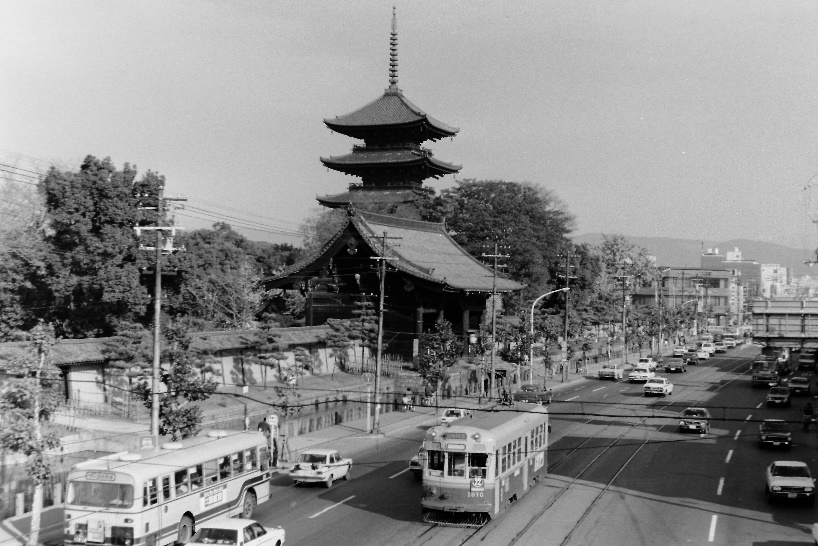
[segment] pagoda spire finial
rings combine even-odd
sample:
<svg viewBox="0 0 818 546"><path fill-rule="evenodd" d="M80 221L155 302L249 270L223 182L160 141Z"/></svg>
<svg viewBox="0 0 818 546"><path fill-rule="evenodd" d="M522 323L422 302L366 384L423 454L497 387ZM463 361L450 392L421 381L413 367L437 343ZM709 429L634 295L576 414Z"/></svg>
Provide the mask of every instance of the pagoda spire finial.
<svg viewBox="0 0 818 546"><path fill-rule="evenodd" d="M396 8L393 4L393 15L391 24L390 47L390 62L389 77L390 89L397 89L398 79L398 40L397 29Z"/></svg>

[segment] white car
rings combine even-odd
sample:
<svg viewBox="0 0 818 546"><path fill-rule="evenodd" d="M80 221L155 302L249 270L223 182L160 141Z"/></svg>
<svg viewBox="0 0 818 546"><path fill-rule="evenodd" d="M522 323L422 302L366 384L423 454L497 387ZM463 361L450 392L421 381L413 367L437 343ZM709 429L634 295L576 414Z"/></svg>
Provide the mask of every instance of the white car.
<svg viewBox="0 0 818 546"><path fill-rule="evenodd" d="M671 395L673 391L673 385L667 378L659 377L655 377L648 379L644 386L644 396L650 396L657 395L662 397Z"/></svg>
<svg viewBox="0 0 818 546"><path fill-rule="evenodd" d="M805 500L811 504L815 502L815 483L807 463L800 461L775 461L766 469L766 493L768 502L772 502L777 499Z"/></svg>
<svg viewBox="0 0 818 546"><path fill-rule="evenodd" d="M658 365L658 361L655 361L653 357L643 357L638 359L639 360L636 366L639 367L646 367L651 370L655 370Z"/></svg>
<svg viewBox="0 0 818 546"><path fill-rule="evenodd" d="M630 372L628 380L631 382L643 381L647 381L655 376L655 372L648 368L639 366Z"/></svg>
<svg viewBox="0 0 818 546"><path fill-rule="evenodd" d="M351 474L352 460L348 458L343 458L336 450L316 448L306 450L300 454L296 463L290 470L290 476L296 485L303 483L323 483L329 489L332 485L334 480L340 479L349 480Z"/></svg>
<svg viewBox="0 0 818 546"><path fill-rule="evenodd" d="M710 354L711 353L703 349L696 350L696 354L700 360L705 360L710 359Z"/></svg>
<svg viewBox="0 0 818 546"><path fill-rule="evenodd" d="M735 339L731 337L724 337L722 341L728 349L729 348L735 348L737 344L736 343Z"/></svg>
<svg viewBox="0 0 818 546"><path fill-rule="evenodd" d="M624 375L624 370L622 364L605 364L598 372L598 377L601 379L611 379L615 381L619 379L623 379Z"/></svg>
<svg viewBox="0 0 818 546"><path fill-rule="evenodd" d="M683 346L676 346L673 350L672 356L675 357L679 357L686 356L687 352L687 348Z"/></svg>
<svg viewBox="0 0 818 546"><path fill-rule="evenodd" d="M190 540L189 545L250 546L282 546L285 541L285 530L280 527L268 529L254 520L221 516L209 521L198 524L196 532Z"/></svg>
<svg viewBox="0 0 818 546"><path fill-rule="evenodd" d="M706 351L710 354L715 354L716 350L715 344L711 341L702 342L700 349Z"/></svg>
<svg viewBox="0 0 818 546"><path fill-rule="evenodd" d="M449 424L456 420L466 416L467 413L465 409L459 408L451 408L444 410L443 414L439 417L438 422L439 425Z"/></svg>

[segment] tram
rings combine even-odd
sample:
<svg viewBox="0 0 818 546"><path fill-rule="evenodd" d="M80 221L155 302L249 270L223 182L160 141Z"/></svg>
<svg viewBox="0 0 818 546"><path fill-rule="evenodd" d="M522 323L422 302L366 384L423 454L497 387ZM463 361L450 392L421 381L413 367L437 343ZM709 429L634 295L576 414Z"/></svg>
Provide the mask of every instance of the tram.
<svg viewBox="0 0 818 546"><path fill-rule="evenodd" d="M426 455L423 461L421 510L425 521L445 525L479 527L501 512L525 494L546 474L549 425L547 409L541 405L520 403L513 408L474 412L447 425L433 427L427 431L423 445Z"/></svg>

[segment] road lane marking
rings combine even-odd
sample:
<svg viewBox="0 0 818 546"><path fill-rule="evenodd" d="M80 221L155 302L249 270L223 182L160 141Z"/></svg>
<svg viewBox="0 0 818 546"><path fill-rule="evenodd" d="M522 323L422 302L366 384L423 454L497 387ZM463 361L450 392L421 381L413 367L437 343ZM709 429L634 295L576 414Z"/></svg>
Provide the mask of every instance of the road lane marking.
<svg viewBox="0 0 818 546"><path fill-rule="evenodd" d="M719 484L717 490L717 496L721 496L722 494L724 483L725 480L724 477L721 477L719 481Z"/></svg>
<svg viewBox="0 0 818 546"><path fill-rule="evenodd" d="M737 430L734 437L734 440L738 440L738 438L741 432L741 430Z"/></svg>
<svg viewBox="0 0 818 546"><path fill-rule="evenodd" d="M718 516L714 514L712 517L710 527L708 539L709 542L714 542L717 520Z"/></svg>
<svg viewBox="0 0 818 546"><path fill-rule="evenodd" d="M592 392L596 392L596 391L604 389L606 387L602 386L604 387L600 387L596 389L593 389Z"/></svg>
<svg viewBox="0 0 818 546"><path fill-rule="evenodd" d="M317 513L312 515L307 519L312 519L317 517L334 508L356 497L353 495L349 497L332 505Z"/></svg>
<svg viewBox="0 0 818 546"><path fill-rule="evenodd" d="M408 467L403 470L389 477L389 479L392 479L404 473L409 471L409 469Z"/></svg>
<svg viewBox="0 0 818 546"><path fill-rule="evenodd" d="M762 402L760 403L756 406L756 409L761 408L764 402Z"/></svg>
<svg viewBox="0 0 818 546"><path fill-rule="evenodd" d="M752 414L751 414L747 416L745 420L745 421L749 421L752 417Z"/></svg>
<svg viewBox="0 0 818 546"><path fill-rule="evenodd" d="M571 401L579 397L580 396L576 396L571 398L570 398L565 401Z"/></svg>
<svg viewBox="0 0 818 546"><path fill-rule="evenodd" d="M726 458L725 463L729 463L731 459L733 452L732 448L728 453Z"/></svg>

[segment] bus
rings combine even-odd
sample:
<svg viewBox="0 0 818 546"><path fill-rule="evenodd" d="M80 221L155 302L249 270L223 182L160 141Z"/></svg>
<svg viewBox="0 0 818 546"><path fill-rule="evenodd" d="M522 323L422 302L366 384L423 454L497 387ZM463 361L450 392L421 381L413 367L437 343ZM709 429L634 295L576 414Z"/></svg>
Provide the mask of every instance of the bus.
<svg viewBox="0 0 818 546"><path fill-rule="evenodd" d="M549 417L547 409L541 405L519 403L512 409L485 411L475 411L472 415L442 426L433 427L426 433L422 448L426 451L422 461L422 512L425 521L445 525L480 527L510 506L530 490L547 473L547 450L549 430Z"/></svg>
<svg viewBox="0 0 818 546"><path fill-rule="evenodd" d="M197 524L221 515L251 517L257 503L268 501L270 494L270 479L268 439L260 432L212 431L205 435L165 444L158 448L137 453L119 453L75 465L68 474L65 502L65 529L64 544L80 545L159 546L170 543L186 544L190 539Z"/></svg>

